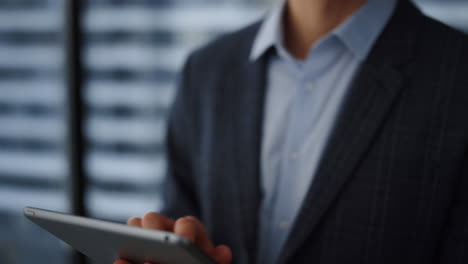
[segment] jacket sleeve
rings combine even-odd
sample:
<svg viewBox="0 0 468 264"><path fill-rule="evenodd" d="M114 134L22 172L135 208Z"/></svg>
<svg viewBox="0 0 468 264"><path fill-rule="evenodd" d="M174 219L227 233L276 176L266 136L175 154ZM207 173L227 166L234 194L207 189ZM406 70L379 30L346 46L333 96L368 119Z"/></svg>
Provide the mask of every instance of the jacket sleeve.
<svg viewBox="0 0 468 264"><path fill-rule="evenodd" d="M443 233L441 248L440 261L441 264L460 264L468 263L468 156L465 151L465 157L461 174L457 185L454 199L450 211L445 229Z"/></svg>
<svg viewBox="0 0 468 264"><path fill-rule="evenodd" d="M162 213L169 217L176 218L188 215L198 216L199 214L194 177L194 173L192 164L194 137L196 127L195 114L195 97L191 95L190 85L191 63L192 59L189 57L184 66L180 76L177 93L168 118L168 126L165 145L166 145L167 174L163 186L162 192L163 200L163 208Z"/></svg>

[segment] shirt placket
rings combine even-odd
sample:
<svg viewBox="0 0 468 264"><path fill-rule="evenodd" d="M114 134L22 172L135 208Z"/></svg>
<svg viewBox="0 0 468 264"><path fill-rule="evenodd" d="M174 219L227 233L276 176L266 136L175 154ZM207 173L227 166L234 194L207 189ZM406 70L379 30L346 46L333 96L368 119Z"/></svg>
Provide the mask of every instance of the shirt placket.
<svg viewBox="0 0 468 264"><path fill-rule="evenodd" d="M313 115L319 111L311 111L311 103L313 108L314 89L315 87L311 81L307 81L305 78L301 78L296 87L296 93L289 116L289 121L286 127L286 143L283 152L281 164L281 175L276 183L276 187L272 211L272 218L270 222L270 234L274 234L269 238L274 241L272 251L277 255L280 251L288 235L301 201L297 201L297 196L294 192L297 184L301 184L300 172L301 168L301 163L305 162L303 155L304 152L303 147L306 137L310 136L314 120L317 118ZM277 256L272 255L272 261Z"/></svg>

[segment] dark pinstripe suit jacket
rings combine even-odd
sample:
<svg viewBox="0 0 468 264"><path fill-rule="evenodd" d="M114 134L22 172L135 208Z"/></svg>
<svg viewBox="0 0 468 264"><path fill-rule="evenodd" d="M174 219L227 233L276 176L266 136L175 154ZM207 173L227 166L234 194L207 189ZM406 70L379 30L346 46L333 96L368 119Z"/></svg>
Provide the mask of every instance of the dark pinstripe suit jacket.
<svg viewBox="0 0 468 264"><path fill-rule="evenodd" d="M343 264L347 263L398 264L437 263L468 264L468 37L423 15L409 1L400 1L395 14L376 43L354 82L340 115L317 174L280 258L280 263ZM233 248L235 263L255 263L259 206L262 195L259 186L259 163L265 80L265 61L268 56L252 64L248 59L253 40L259 27L259 23L228 35L191 54L183 73L180 88L170 117L167 142L170 174L165 187L166 213L170 216L196 215L203 220L216 243L225 243Z"/></svg>

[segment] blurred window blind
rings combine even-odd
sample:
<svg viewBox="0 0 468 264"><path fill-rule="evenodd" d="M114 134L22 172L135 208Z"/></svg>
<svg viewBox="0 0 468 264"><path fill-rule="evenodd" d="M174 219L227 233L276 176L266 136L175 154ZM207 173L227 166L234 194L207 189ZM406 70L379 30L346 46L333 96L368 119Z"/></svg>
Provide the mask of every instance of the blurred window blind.
<svg viewBox="0 0 468 264"><path fill-rule="evenodd" d="M0 7L0 264L18 264L37 263L38 259L46 260L48 264L60 264L66 262L66 254L61 243L53 237L33 225L22 216L22 207L27 206L36 206L55 210L68 211L68 204L65 181L67 176L66 145L65 99L64 75L63 22L63 0L0 0Z"/></svg>
<svg viewBox="0 0 468 264"><path fill-rule="evenodd" d="M124 220L131 216L140 216L150 210L159 210L161 203L160 197L161 185L165 172L165 164L163 152L163 144L167 111L174 96L177 75L187 55L191 50L224 32L236 29L259 18L266 7L266 1L213 1L203 0L133 1L95 0L87 2L83 22L85 33L85 44L84 61L88 78L85 82L85 98L88 114L85 124L85 132L88 143L86 165L89 184L86 199L88 210L92 216L109 219Z"/></svg>

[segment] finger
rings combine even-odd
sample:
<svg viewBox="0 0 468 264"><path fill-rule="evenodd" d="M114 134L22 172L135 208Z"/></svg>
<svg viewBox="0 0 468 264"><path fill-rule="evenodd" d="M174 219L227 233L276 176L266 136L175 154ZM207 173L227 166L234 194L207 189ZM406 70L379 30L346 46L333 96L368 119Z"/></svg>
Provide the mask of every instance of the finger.
<svg viewBox="0 0 468 264"><path fill-rule="evenodd" d="M219 245L221 246L218 246L213 250L212 257L218 264L230 264L232 261L232 252L230 248L228 246L224 245Z"/></svg>
<svg viewBox="0 0 468 264"><path fill-rule="evenodd" d="M187 216L177 220L174 226L174 232L177 234L187 238L203 250L206 254L211 255L214 249L213 244L203 224L195 217L191 216Z"/></svg>
<svg viewBox="0 0 468 264"><path fill-rule="evenodd" d="M142 219L142 227L144 228L160 230L169 231L173 231L174 225L174 221L160 214L154 212L150 212L146 214L145 214Z"/></svg>
<svg viewBox="0 0 468 264"><path fill-rule="evenodd" d="M142 219L137 217L132 217L134 218L130 218L127 222L128 225L138 227L142 227Z"/></svg>
<svg viewBox="0 0 468 264"><path fill-rule="evenodd" d="M189 240L193 243L195 243L196 229L197 227L195 223L191 220L184 217L176 220L174 227L174 233L186 238Z"/></svg>
<svg viewBox="0 0 468 264"><path fill-rule="evenodd" d="M121 259L117 260L112 264L131 264L131 263Z"/></svg>

